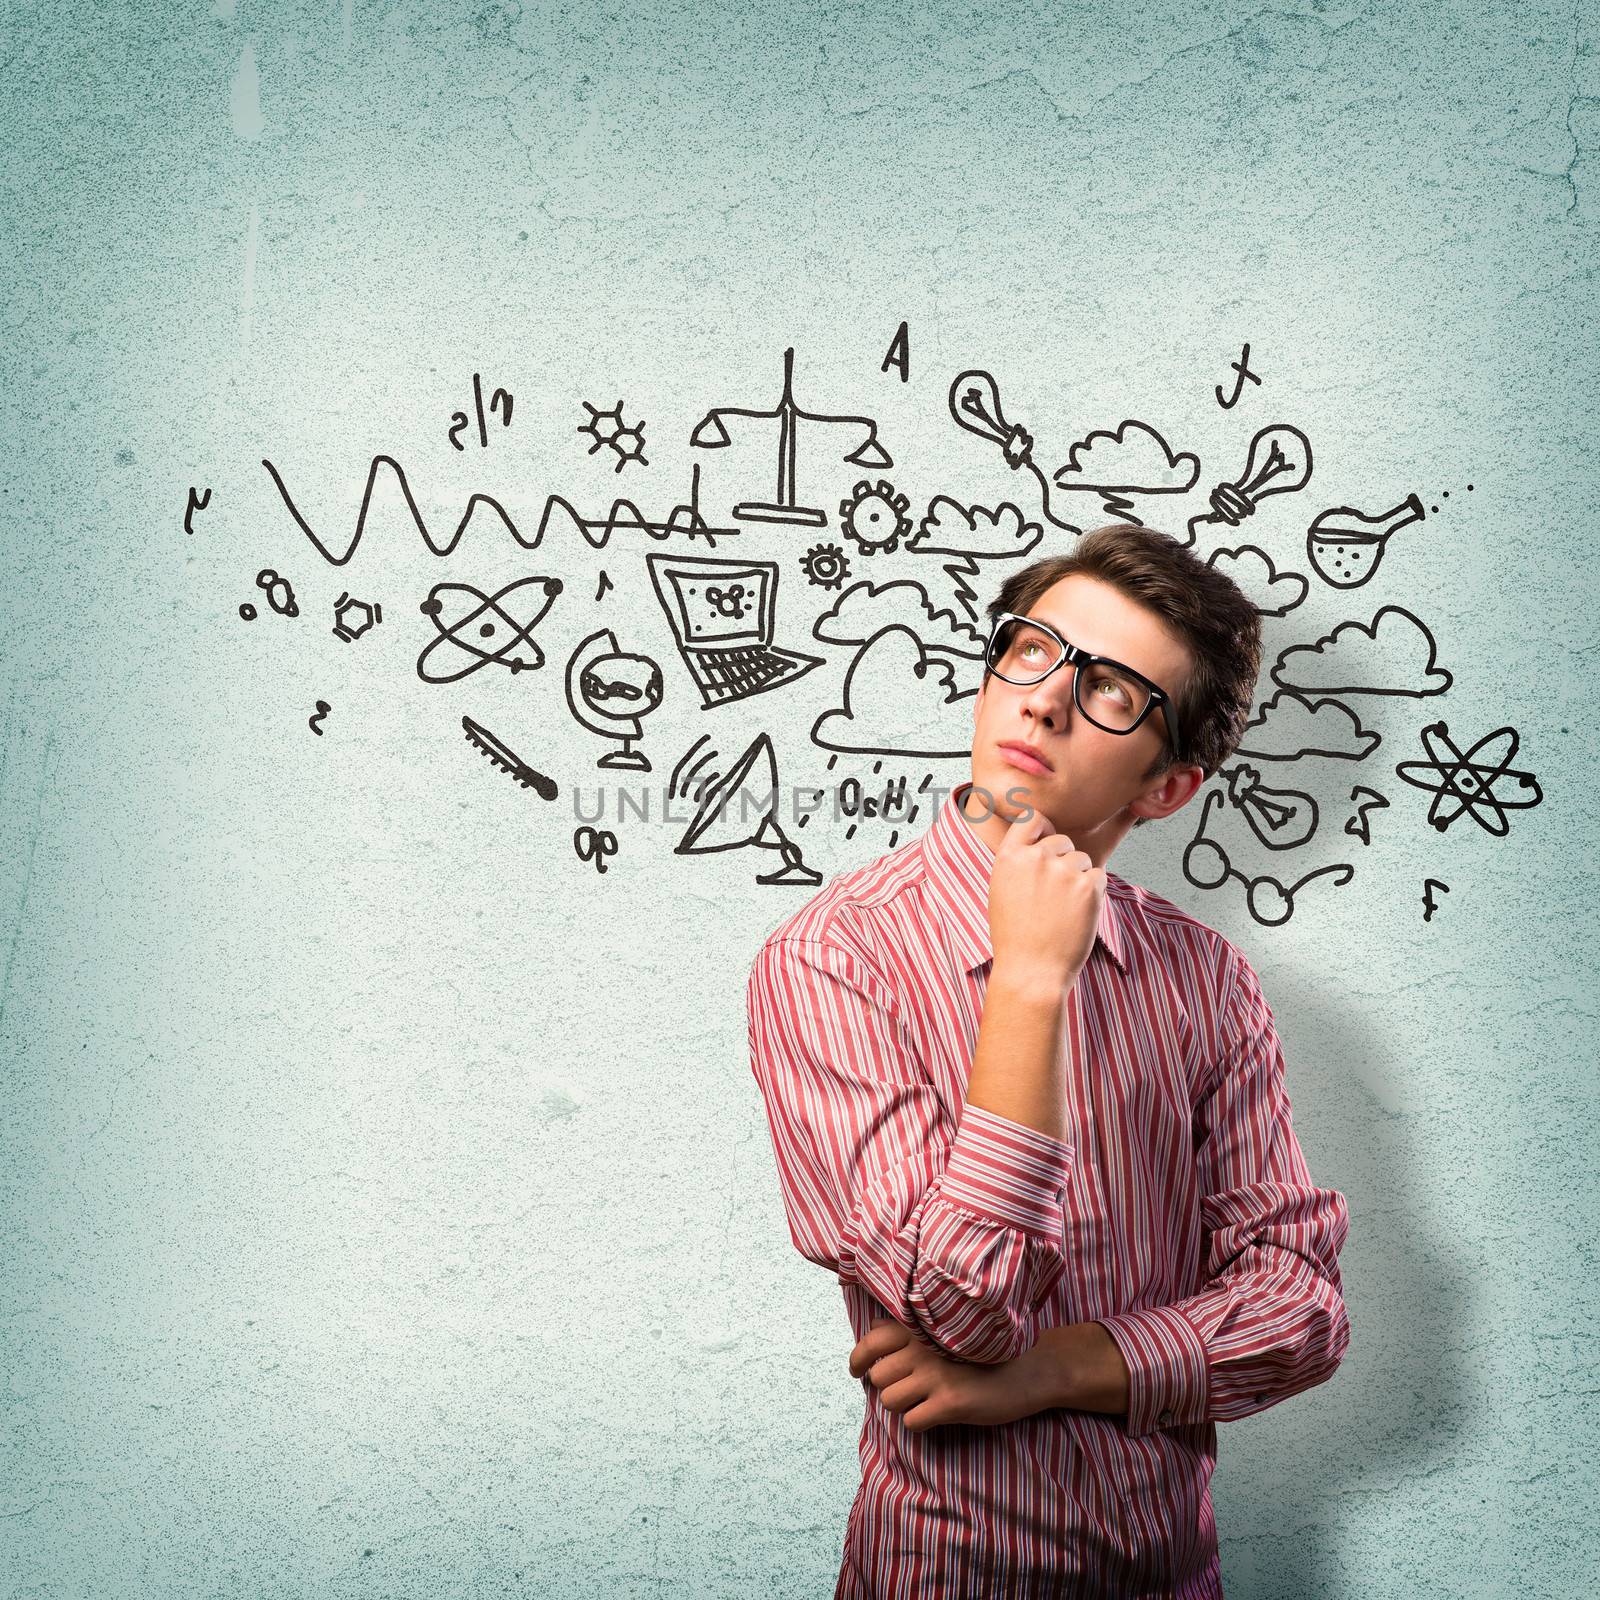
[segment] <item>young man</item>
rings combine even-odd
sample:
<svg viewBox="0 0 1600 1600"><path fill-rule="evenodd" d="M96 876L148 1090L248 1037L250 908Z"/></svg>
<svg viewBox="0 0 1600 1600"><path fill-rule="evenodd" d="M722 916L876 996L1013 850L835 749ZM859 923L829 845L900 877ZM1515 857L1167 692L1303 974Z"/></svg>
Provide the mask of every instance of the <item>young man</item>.
<svg viewBox="0 0 1600 1600"><path fill-rule="evenodd" d="M849 1516L835 1600L1222 1595L1210 1490L1218 1423L1260 1411L1331 1376L1350 1341L1337 1259L1349 1227L1344 1196L1313 1185L1294 1132L1275 1021L1251 966L1231 942L1175 905L1105 869L1128 829L1178 812L1234 751L1248 717L1260 661L1259 613L1233 583L1164 533L1118 524L1011 575L989 609L993 633L975 712L970 779L947 798L926 832L868 866L839 875L774 930L753 962L748 989L751 1062L769 1116L790 1235L802 1255L837 1274L857 1341L848 1366L865 1390L861 1483Z"/></svg>

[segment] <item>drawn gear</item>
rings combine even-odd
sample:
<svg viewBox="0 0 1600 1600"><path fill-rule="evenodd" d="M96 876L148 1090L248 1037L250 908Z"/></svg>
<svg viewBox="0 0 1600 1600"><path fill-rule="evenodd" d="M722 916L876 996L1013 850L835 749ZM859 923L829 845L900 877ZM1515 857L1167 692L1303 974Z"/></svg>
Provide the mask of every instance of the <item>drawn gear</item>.
<svg viewBox="0 0 1600 1600"><path fill-rule="evenodd" d="M842 547L831 542L813 546L800 561L810 585L826 590L838 590L850 572L850 565Z"/></svg>
<svg viewBox="0 0 1600 1600"><path fill-rule="evenodd" d="M913 526L908 513L909 501L906 495L896 493L892 484L883 479L873 485L864 480L857 483L850 499L840 502L841 530L867 555L892 552Z"/></svg>

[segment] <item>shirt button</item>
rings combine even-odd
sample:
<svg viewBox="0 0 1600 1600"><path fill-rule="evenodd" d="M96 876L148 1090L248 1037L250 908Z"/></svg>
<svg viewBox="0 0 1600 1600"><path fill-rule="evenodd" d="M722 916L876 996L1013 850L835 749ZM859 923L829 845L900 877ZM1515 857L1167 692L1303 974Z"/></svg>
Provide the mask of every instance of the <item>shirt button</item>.
<svg viewBox="0 0 1600 1600"><path fill-rule="evenodd" d="M1158 1420L1162 1425L1170 1424L1172 1420L1172 1410L1166 1409L1160 1413Z"/></svg>
<svg viewBox="0 0 1600 1600"><path fill-rule="evenodd" d="M1264 1403L1267 1397L1265 1392L1257 1392L1254 1397L1254 1403L1259 1404Z"/></svg>

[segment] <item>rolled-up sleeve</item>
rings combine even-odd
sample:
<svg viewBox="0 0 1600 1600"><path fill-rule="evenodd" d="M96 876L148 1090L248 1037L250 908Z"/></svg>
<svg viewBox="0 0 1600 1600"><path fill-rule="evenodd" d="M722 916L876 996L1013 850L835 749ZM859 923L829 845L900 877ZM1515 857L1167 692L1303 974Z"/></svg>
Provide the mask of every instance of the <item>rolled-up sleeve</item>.
<svg viewBox="0 0 1600 1600"><path fill-rule="evenodd" d="M955 1125L920 1062L892 990L856 952L818 939L773 938L758 952L747 985L751 1066L763 1098L774 1144L780 1188L793 1244L806 1259L833 1270L841 1284L860 1284L895 1317L948 1355L979 1363L1000 1363L1024 1352L1037 1336L1036 1311L1065 1268L1062 1202L1074 1155L1069 1143L976 1106L965 1105Z"/></svg>
<svg viewBox="0 0 1600 1600"><path fill-rule="evenodd" d="M1231 987L1221 1015L1223 1050L1195 1111L1197 1168L1205 1244L1205 1288L1187 1298L1097 1319L1116 1341L1130 1372L1127 1432L1134 1437L1171 1426L1238 1419L1328 1380L1348 1349L1350 1334L1337 1258L1350 1228L1344 1195L1313 1183L1292 1125L1283 1054L1271 1011L1252 968L1235 952Z"/></svg>

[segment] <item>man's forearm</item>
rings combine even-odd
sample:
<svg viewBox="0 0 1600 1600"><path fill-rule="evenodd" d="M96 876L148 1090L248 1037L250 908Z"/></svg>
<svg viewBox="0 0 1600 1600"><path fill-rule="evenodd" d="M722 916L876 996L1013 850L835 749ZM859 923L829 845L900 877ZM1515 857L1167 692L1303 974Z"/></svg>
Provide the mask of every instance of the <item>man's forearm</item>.
<svg viewBox="0 0 1600 1600"><path fill-rule="evenodd" d="M1059 1406L1125 1416L1128 1407L1129 1373L1121 1352L1108 1330L1100 1323L1091 1321L1042 1329L1033 1348L1018 1359L1033 1364L1033 1387L1040 1400L1039 1410Z"/></svg>
<svg viewBox="0 0 1600 1600"><path fill-rule="evenodd" d="M965 1101L1060 1140L1066 1137L1066 1092L1061 1030L1068 987L1047 973L1004 968L996 962L987 986Z"/></svg>

